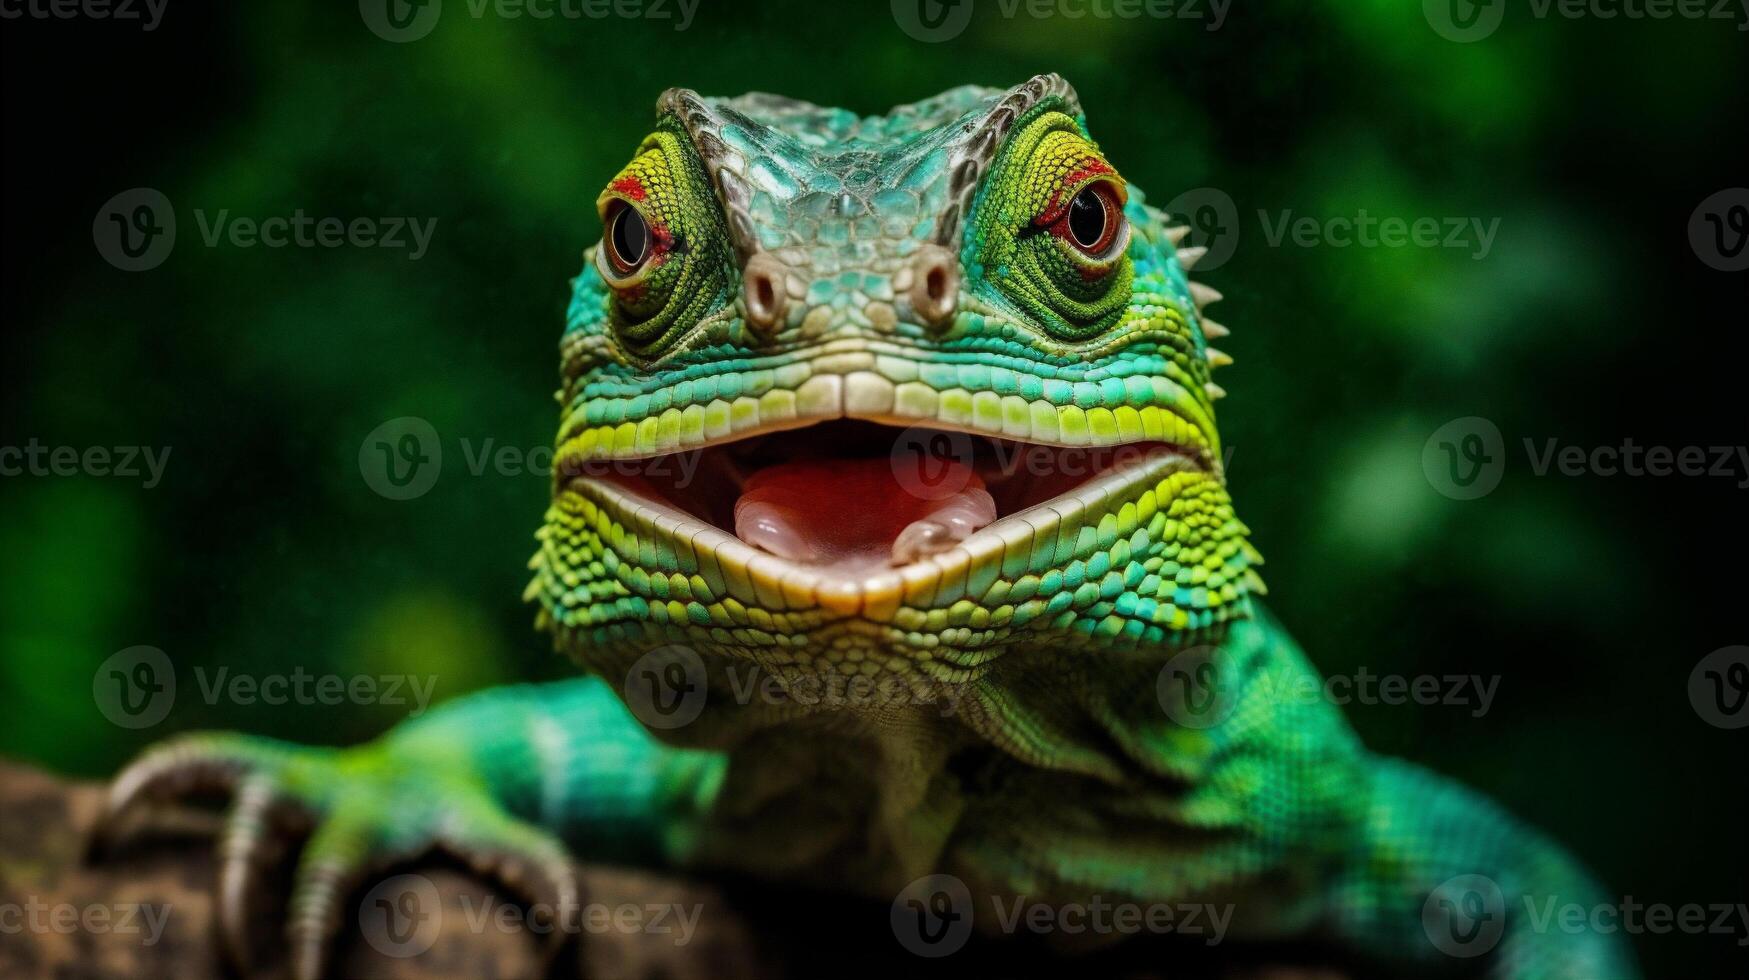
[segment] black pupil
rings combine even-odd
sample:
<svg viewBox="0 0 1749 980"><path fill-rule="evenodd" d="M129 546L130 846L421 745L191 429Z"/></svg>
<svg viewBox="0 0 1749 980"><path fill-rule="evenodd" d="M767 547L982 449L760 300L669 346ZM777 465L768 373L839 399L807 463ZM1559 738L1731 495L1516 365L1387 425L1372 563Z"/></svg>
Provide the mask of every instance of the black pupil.
<svg viewBox="0 0 1749 980"><path fill-rule="evenodd" d="M1090 248L1098 244L1104 234L1107 218L1105 200L1093 187L1084 188L1072 201L1068 218L1068 227L1076 242L1084 248Z"/></svg>
<svg viewBox="0 0 1749 980"><path fill-rule="evenodd" d="M635 266L642 262L649 239L648 226L640 214L634 207L624 206L619 213L612 227L612 242L616 253L626 266Z"/></svg>

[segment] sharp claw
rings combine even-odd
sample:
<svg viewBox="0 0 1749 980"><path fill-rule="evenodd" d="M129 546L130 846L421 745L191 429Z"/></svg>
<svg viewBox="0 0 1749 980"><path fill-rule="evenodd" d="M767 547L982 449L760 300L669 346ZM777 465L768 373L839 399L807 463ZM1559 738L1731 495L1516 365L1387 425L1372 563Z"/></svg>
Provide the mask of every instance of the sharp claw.
<svg viewBox="0 0 1749 980"><path fill-rule="evenodd" d="M298 863L289 903L287 928L292 975L303 980L323 977L344 919L344 902L373 870L415 857L434 842L425 833L395 833L372 808L332 810L334 800L309 800L285 792L286 764L295 761L290 745L226 734L200 734L176 738L147 751L115 778L90 835L94 856L116 840L117 825L143 801L168 801L189 792L235 791L218 843L219 864L217 906L219 939L232 966L247 976L254 968L255 950L249 935L264 873L282 855L288 838L316 828ZM581 928L582 890L565 845L546 831L498 813L439 838L441 845L498 881L530 905L551 909L554 918L546 946L547 964Z"/></svg>
<svg viewBox="0 0 1749 980"><path fill-rule="evenodd" d="M390 845L378 831L389 829L370 816L356 812L333 814L317 828L300 857L289 902L288 938L290 942L293 975L301 980L317 980L324 975L326 963L343 920L345 899L375 870L415 857L423 847Z"/></svg>
<svg viewBox="0 0 1749 980"><path fill-rule="evenodd" d="M569 856L561 845L553 844L554 853L544 856L536 855L535 882L527 889L532 901L548 903L554 914L553 929L548 939L546 953L549 963L571 936L579 934L581 922L581 889Z"/></svg>
<svg viewBox="0 0 1749 980"><path fill-rule="evenodd" d="M329 945L337 933L341 919L340 901L356 884L360 876L357 864L341 860L319 860L313 864L307 860L300 865L290 905L291 920L288 928L294 976L300 980L320 980L323 974Z"/></svg>
<svg viewBox="0 0 1749 980"><path fill-rule="evenodd" d="M458 856L478 872L496 879L528 905L550 909L554 917L545 953L549 962L581 927L581 888L569 853L561 842L544 831L527 825L503 827L507 840L482 846L478 841L463 841L451 837L444 840L445 849Z"/></svg>
<svg viewBox="0 0 1749 980"><path fill-rule="evenodd" d="M247 779L241 786L218 847L220 860L218 913L221 939L227 955L240 973L248 975L253 968L253 953L248 936L251 923L250 902L259 891L261 870L269 859L262 851L272 825L272 811L276 802L276 794L271 780L258 776Z"/></svg>
<svg viewBox="0 0 1749 980"><path fill-rule="evenodd" d="M188 735L165 742L150 749L120 773L112 783L91 831L90 854L99 857L120 840L119 830L125 817L144 800L163 800L187 793L230 789L253 764L252 753L242 745L228 745L220 735Z"/></svg>

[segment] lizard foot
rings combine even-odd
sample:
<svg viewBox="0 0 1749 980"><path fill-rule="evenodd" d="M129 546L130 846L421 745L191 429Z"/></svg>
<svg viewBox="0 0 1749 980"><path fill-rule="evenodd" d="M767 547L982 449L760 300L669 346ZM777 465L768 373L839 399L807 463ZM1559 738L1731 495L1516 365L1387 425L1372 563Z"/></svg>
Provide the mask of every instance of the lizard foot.
<svg viewBox="0 0 1749 980"><path fill-rule="evenodd" d="M114 779L93 834L93 854L102 854L115 843L128 817L147 805L175 803L196 795L230 794L218 842L217 917L221 946L238 970L247 975L255 965L248 930L254 902L262 896L265 876L300 837L308 836L293 874L287 928L293 976L312 979L322 975L351 894L372 876L433 851L443 851L504 886L530 905L552 910L556 918L546 946L549 960L576 931L581 907L580 887L566 848L554 835L505 811L475 779L401 759L380 743L342 750L306 747L270 739L230 733L196 733L173 738L148 749Z"/></svg>

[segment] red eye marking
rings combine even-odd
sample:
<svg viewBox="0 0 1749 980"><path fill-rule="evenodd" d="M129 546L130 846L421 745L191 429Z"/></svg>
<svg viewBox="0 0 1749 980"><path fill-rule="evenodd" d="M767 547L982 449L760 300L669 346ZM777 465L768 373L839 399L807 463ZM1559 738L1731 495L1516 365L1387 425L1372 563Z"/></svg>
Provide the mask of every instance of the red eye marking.
<svg viewBox="0 0 1749 980"><path fill-rule="evenodd" d="M1091 157L1063 180L1048 206L1034 220L1035 226L1044 227L1054 224L1063 217L1071 198L1065 199L1064 195L1068 189L1077 188L1090 179L1115 175L1115 171L1101 160Z"/></svg>
<svg viewBox="0 0 1749 980"><path fill-rule="evenodd" d="M638 176L628 175L613 182L610 186L611 190L624 194L632 200L641 202L647 198L648 193Z"/></svg>

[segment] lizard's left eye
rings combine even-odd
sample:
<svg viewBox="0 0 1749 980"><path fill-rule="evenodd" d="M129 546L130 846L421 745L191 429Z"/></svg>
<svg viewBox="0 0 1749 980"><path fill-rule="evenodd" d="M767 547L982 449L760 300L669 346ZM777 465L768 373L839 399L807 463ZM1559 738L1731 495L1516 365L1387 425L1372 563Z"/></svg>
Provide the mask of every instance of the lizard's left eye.
<svg viewBox="0 0 1749 980"><path fill-rule="evenodd" d="M1135 266L1130 258L1131 228L1126 213L1129 197L1124 180L1087 137L1076 119L1048 110L1015 130L988 176L973 218L978 230L976 263L991 284L1024 309L1039 329L1058 338L1079 342L1099 335L1120 322L1130 298Z"/></svg>
<svg viewBox="0 0 1749 980"><path fill-rule="evenodd" d="M1124 221L1121 206L1115 199L1115 194L1108 184L1101 182L1084 187L1072 200L1068 211L1059 221L1058 234L1070 242L1081 252L1091 258L1100 259L1107 257Z"/></svg>
<svg viewBox="0 0 1749 980"><path fill-rule="evenodd" d="M615 201L610 207L606 240L608 258L614 271L621 277L629 276L643 266L650 254L651 232L648 223L636 207L621 201Z"/></svg>

